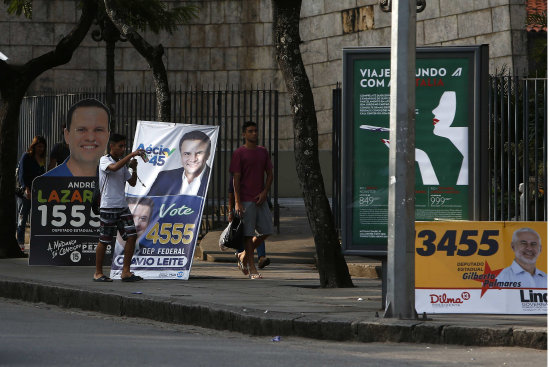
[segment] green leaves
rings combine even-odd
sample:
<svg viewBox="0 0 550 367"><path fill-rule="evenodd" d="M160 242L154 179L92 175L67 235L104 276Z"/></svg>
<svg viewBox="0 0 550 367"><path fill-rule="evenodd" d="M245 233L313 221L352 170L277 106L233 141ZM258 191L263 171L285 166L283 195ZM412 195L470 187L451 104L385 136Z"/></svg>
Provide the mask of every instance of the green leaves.
<svg viewBox="0 0 550 367"><path fill-rule="evenodd" d="M179 6L169 6L166 2L158 0L114 0L116 7L121 13L119 15L125 22L142 31L149 30L157 34L161 31L166 31L171 34L181 25L188 22L192 19L197 17L199 8L193 5ZM103 1L100 1L101 5L104 7Z"/></svg>
<svg viewBox="0 0 550 367"><path fill-rule="evenodd" d="M22 12L27 19L32 19L32 0L3 0L4 4L8 5L7 13L11 14L15 14L18 16L20 16Z"/></svg>
<svg viewBox="0 0 550 367"><path fill-rule="evenodd" d="M526 20L526 25L530 25L542 27L546 27L547 25L547 15L546 11L542 11L544 12L532 14L528 14Z"/></svg>
<svg viewBox="0 0 550 367"><path fill-rule="evenodd" d="M174 6L169 2L158 0L115 0L116 6L121 12L120 16L130 25L142 31L149 30L157 34L161 31L166 31L172 34L181 25L197 17L199 10L197 6L192 5ZM27 19L32 19L33 0L2 0L8 7L6 12L20 16L22 13ZM104 13L105 10L104 2L101 0L96 0ZM78 2L80 6L81 1Z"/></svg>

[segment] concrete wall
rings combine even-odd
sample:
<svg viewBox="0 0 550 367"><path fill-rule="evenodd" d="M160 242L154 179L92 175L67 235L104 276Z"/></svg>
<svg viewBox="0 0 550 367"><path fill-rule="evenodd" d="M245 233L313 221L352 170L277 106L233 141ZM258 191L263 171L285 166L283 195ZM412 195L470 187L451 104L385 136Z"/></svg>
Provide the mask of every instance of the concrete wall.
<svg viewBox="0 0 550 367"><path fill-rule="evenodd" d="M293 132L285 86L277 67L273 52L271 22L272 17L271 0L205 0L192 2L201 8L199 18L184 26L174 35L163 34L159 35L145 34L145 38L154 44L162 43L166 51L165 61L171 85L184 87L201 86L205 89L214 89L232 86L271 88L281 91L279 111L280 117L280 151L293 150ZM347 46L390 46L391 15L380 10L377 0L303 0L300 28L303 58L314 94L317 113L320 149L331 150L332 112L331 91L342 78L341 49ZM508 68L522 72L527 69L527 46L525 25L525 0L428 0L426 10L418 15L417 30L417 45L433 46L490 44L490 72ZM0 4L0 32L5 35L0 40L0 50L10 57L10 62L21 63L50 50L71 28L79 14L74 0L34 0L33 21L5 14L6 5ZM43 91L104 87L105 61L104 45L87 36L70 63L42 74L31 87L37 94ZM116 81L117 87L148 88L152 85L151 73L145 60L127 43L120 42L115 53Z"/></svg>

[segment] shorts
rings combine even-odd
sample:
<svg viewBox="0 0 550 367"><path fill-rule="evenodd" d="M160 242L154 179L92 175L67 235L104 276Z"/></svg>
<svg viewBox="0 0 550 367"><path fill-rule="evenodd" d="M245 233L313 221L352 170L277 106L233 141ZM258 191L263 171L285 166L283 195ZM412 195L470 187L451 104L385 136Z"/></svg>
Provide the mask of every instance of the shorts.
<svg viewBox="0 0 550 367"><path fill-rule="evenodd" d="M133 216L128 207L124 208L100 208L100 231L99 242L108 245L114 244L118 230L124 240L131 236L137 236L136 228L133 220Z"/></svg>
<svg viewBox="0 0 550 367"><path fill-rule="evenodd" d="M244 237L252 237L258 235L268 235L274 232L273 231L271 213L266 200L261 206L257 206L255 202L243 202L242 204L244 208L243 220L244 226Z"/></svg>

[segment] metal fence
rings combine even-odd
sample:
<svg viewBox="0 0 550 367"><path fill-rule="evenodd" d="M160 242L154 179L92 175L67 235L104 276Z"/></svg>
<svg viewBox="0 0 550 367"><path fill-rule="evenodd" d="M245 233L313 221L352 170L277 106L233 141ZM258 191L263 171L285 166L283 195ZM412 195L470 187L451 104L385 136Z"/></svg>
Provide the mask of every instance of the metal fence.
<svg viewBox="0 0 550 367"><path fill-rule="evenodd" d="M227 90L221 91L179 90L171 93L172 117L171 122L191 124L220 126L217 153L213 167L201 229L201 234L205 234L210 228L219 228L227 222L226 206L229 177L228 173L231 153L242 144L241 126L245 121L252 120L258 124L260 144L265 146L271 154L274 168L274 177L271 193L275 226L279 229L278 176L278 92L274 90ZM46 138L49 150L57 142L62 140L62 129L69 107L78 100L93 97L105 102L105 93L100 91L80 91L72 93L65 93L46 96L28 96L22 102L19 125L18 157L25 151L35 135L42 135ZM157 116L156 97L152 91L125 90L116 94L116 107L113 117L112 130L128 136L128 147L132 146L137 120L155 121Z"/></svg>
<svg viewBox="0 0 550 367"><path fill-rule="evenodd" d="M523 78L515 76L491 76L489 80L489 115L487 119L489 126L489 164L490 169L488 182L490 198L485 204L489 209L489 220L498 221L547 221L547 215L547 114L547 78ZM342 110L341 89L339 85L333 92L333 211L337 228L341 228L339 215L341 179L340 162L340 134Z"/></svg>
<svg viewBox="0 0 550 367"><path fill-rule="evenodd" d="M547 80L540 78L520 78L516 76L496 76L490 78L489 93L489 116L490 182L488 182L490 189L489 220L514 220L547 221L547 215L547 118Z"/></svg>

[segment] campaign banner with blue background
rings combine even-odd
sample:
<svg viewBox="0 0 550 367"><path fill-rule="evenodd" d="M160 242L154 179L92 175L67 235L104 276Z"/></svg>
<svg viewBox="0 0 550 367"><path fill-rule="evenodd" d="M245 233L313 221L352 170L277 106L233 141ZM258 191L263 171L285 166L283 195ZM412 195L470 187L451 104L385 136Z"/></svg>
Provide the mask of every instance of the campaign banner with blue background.
<svg viewBox="0 0 550 367"><path fill-rule="evenodd" d="M91 202L95 181L95 177L51 177L39 176L33 181L31 198L32 202L29 265L88 266L95 265L95 250L98 243L100 220L91 210ZM108 265L111 260L112 248L108 245L103 265Z"/></svg>
<svg viewBox="0 0 550 367"><path fill-rule="evenodd" d="M132 150L143 149L147 152L147 162L139 161L138 168L139 182L133 187L126 185L126 195L129 208L133 215L138 237L131 267L133 273L147 279L188 279L200 225L220 128L215 126L180 124L160 122L138 121ZM116 241L111 269L110 278L119 279L122 269L125 240L119 236Z"/></svg>

